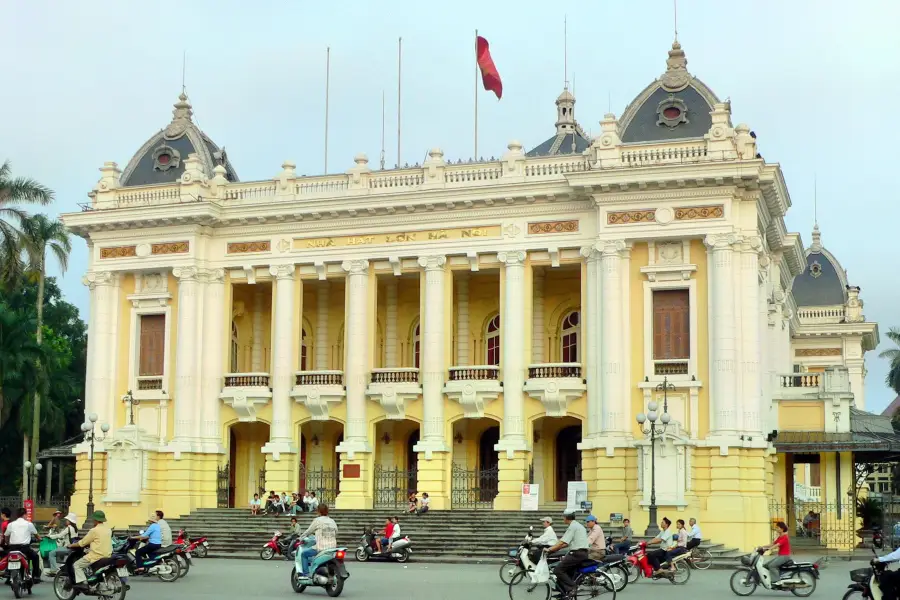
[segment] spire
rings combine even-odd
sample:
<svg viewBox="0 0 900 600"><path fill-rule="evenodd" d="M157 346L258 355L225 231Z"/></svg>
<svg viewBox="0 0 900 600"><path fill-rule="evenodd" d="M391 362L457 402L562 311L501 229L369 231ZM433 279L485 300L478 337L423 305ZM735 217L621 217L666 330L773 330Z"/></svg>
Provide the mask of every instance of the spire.
<svg viewBox="0 0 900 600"><path fill-rule="evenodd" d="M566 87L556 100L557 112L557 122L556 120L557 134L567 134L576 132L576 123L574 113L575 97Z"/></svg>
<svg viewBox="0 0 900 600"><path fill-rule="evenodd" d="M661 85L666 91L675 92L684 89L689 83L692 77L687 70L687 61L685 53L680 44L676 39L668 53L667 66L667 70L660 78Z"/></svg>
<svg viewBox="0 0 900 600"><path fill-rule="evenodd" d="M180 137L192 122L192 107L186 94L183 91L178 97L178 101L174 104L173 117L172 122L165 128L165 137L171 139Z"/></svg>

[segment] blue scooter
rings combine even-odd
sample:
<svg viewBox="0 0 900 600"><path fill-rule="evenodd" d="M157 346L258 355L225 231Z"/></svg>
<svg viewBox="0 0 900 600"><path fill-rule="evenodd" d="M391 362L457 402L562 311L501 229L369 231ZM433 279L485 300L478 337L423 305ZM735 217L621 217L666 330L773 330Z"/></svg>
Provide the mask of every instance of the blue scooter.
<svg viewBox="0 0 900 600"><path fill-rule="evenodd" d="M310 564L310 575L305 577L302 574L302 564L301 559L303 552L315 546L315 537L308 537L303 539L295 554L295 565L291 572L291 583L295 593L302 593L308 586L323 587L330 598L340 596L344 586L344 581L350 576L343 561L346 555L346 548L338 547L318 552L313 558Z"/></svg>

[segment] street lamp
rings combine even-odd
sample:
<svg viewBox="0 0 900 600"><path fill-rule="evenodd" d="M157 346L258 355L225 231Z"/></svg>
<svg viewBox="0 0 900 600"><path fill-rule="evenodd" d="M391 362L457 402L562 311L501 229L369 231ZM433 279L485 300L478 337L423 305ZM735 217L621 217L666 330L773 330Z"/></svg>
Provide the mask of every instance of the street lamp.
<svg viewBox="0 0 900 600"><path fill-rule="evenodd" d="M94 450L95 442L101 442L105 439L110 427L108 423L103 423L99 426L103 434L99 435L95 433L95 425L98 419L97 413L92 413L88 416L88 420L81 425L81 429L85 434L85 439L90 441L89 468L89 491L87 507L87 518L91 519L94 512L93 491L93 480Z"/></svg>
<svg viewBox="0 0 900 600"><path fill-rule="evenodd" d="M661 414L657 413L659 407L657 402L652 400L647 404L648 414L640 413L635 418L641 426L643 433L649 437L651 445L651 490L649 512L649 522L644 536L655 537L660 531L658 527L655 482L655 450L656 440L662 437L671 419L667 409L667 392L676 388L668 382L665 376L663 382L656 386L656 390L663 392L664 400ZM661 422L661 427L657 429L657 421ZM649 378L645 378L645 382L649 382Z"/></svg>
<svg viewBox="0 0 900 600"><path fill-rule="evenodd" d="M32 485L32 481L34 478L34 485L36 486L37 477L43 466L40 463L34 464L27 459L24 463L26 473L25 482L25 493L26 499L31 499Z"/></svg>
<svg viewBox="0 0 900 600"><path fill-rule="evenodd" d="M134 397L131 390L128 390L122 399L128 406L129 410L129 420L128 425L135 426L134 413L134 407L140 404L140 400Z"/></svg>

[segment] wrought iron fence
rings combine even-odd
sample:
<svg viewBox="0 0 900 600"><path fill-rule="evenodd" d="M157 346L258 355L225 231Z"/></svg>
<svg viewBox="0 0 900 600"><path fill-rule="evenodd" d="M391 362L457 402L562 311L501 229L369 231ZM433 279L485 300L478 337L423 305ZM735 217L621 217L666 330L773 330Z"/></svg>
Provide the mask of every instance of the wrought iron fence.
<svg viewBox="0 0 900 600"><path fill-rule="evenodd" d="M258 477L258 492L261 498L266 496L266 473L265 468L259 470Z"/></svg>
<svg viewBox="0 0 900 600"><path fill-rule="evenodd" d="M466 469L454 463L451 473L451 507L455 509L492 509L492 503L498 492L499 468L495 467L486 469Z"/></svg>
<svg viewBox="0 0 900 600"><path fill-rule="evenodd" d="M812 545L836 550L851 551L860 540L856 527L857 520L854 502L838 503L793 501L784 503L770 502L769 509L773 529L778 521L784 522L788 528L788 533L794 541L795 546Z"/></svg>
<svg viewBox="0 0 900 600"><path fill-rule="evenodd" d="M227 463L223 466L217 468L217 508L226 508L230 507L230 491L229 487L230 483L230 471L229 464Z"/></svg>
<svg viewBox="0 0 900 600"><path fill-rule="evenodd" d="M386 468L380 465L376 465L374 471L374 507L379 508L405 508L409 495L417 491L417 469L414 467L410 469Z"/></svg>
<svg viewBox="0 0 900 600"><path fill-rule="evenodd" d="M305 481L305 490L315 492L320 504L324 503L330 506L334 506L334 502L339 491L338 478L336 471L332 470L327 470L322 467L307 468L302 462L300 468L300 481Z"/></svg>

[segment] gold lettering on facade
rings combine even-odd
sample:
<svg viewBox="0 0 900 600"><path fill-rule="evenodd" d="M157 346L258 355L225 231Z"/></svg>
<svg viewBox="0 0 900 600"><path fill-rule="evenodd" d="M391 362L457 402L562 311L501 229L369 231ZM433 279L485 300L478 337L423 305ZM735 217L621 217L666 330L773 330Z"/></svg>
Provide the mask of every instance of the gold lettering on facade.
<svg viewBox="0 0 900 600"><path fill-rule="evenodd" d="M454 229L442 229L408 232L395 232L383 234L339 236L323 238L301 238L293 240L293 248L298 249L314 249L336 247L401 244L408 243L418 243L439 240L454 240L480 238L500 238L502 233L499 225L491 225L487 226L462 228Z"/></svg>
<svg viewBox="0 0 900 600"><path fill-rule="evenodd" d="M446 230L437 230L439 231L429 232L428 237L429 240L433 240L448 239L448 234Z"/></svg>
<svg viewBox="0 0 900 600"><path fill-rule="evenodd" d="M334 240L330 238L323 239L316 239L307 241L307 248L314 248L331 247L335 245Z"/></svg>
<svg viewBox="0 0 900 600"><path fill-rule="evenodd" d="M480 237L487 237L488 234L486 229L481 228L477 229L464 229L461 233L463 238Z"/></svg>
<svg viewBox="0 0 900 600"><path fill-rule="evenodd" d="M366 245L374 243L374 236L353 236L348 239L348 245L353 246Z"/></svg>

